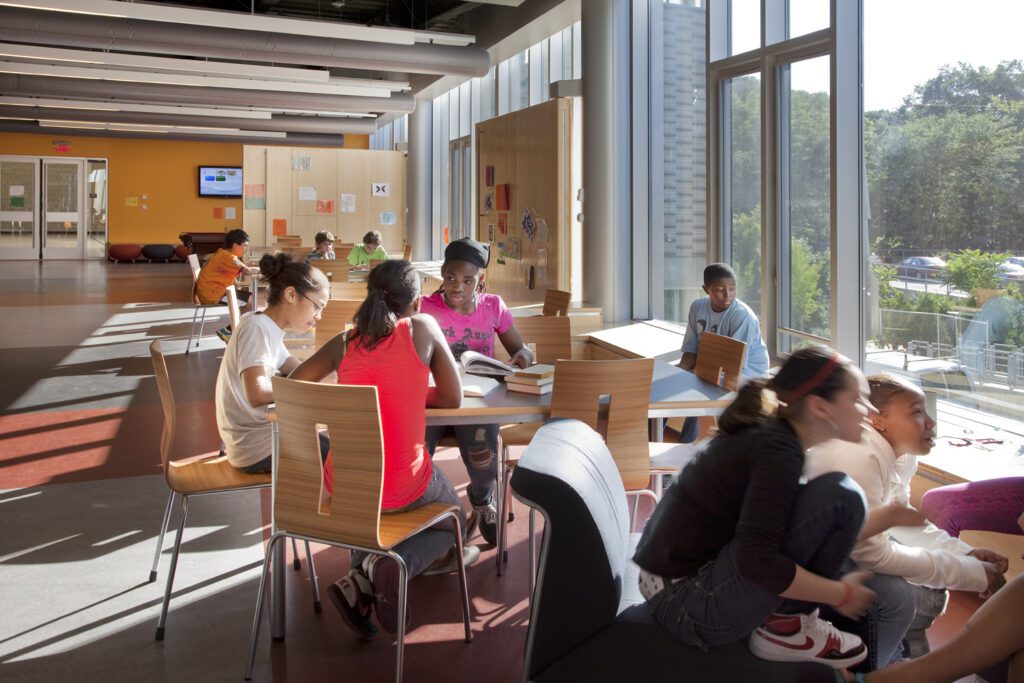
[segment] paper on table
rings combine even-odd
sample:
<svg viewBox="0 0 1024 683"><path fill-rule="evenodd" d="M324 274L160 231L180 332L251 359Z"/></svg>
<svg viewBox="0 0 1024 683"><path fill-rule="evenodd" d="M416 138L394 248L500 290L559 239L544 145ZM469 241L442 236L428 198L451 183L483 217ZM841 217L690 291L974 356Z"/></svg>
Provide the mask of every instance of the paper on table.
<svg viewBox="0 0 1024 683"><path fill-rule="evenodd" d="M476 385L463 385L463 395L466 397L483 397L484 393L481 387Z"/></svg>

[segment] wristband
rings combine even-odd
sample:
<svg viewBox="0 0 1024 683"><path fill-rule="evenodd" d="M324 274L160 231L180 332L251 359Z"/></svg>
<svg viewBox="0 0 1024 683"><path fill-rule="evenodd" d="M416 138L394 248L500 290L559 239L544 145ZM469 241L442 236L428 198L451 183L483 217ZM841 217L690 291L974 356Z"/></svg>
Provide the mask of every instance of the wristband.
<svg viewBox="0 0 1024 683"><path fill-rule="evenodd" d="M840 608L849 602L852 597L853 593L852 589L849 583L840 581L844 588L844 594L842 598L839 602L834 605L835 608Z"/></svg>

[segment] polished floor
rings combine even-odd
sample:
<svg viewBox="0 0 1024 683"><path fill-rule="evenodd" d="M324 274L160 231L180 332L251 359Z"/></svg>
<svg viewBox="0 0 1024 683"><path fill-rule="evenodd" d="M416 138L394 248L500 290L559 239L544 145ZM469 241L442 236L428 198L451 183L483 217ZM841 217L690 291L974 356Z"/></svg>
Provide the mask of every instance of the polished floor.
<svg viewBox="0 0 1024 683"><path fill-rule="evenodd" d="M165 544L157 583L147 583L166 494L157 450L162 418L148 354L150 341L163 338L178 407L177 454L182 458L217 448L212 386L225 347L212 333L227 317L209 321L199 347L186 357L183 353L193 310L187 302L190 280L185 264L114 264L94 262L0 262L0 368L0 653L0 681L72 680L241 681L269 517L269 492L214 495L192 501L164 642L153 640L170 554L170 538ZM454 575L417 578L410 587L412 626L406 641L406 681L521 681L522 657L528 619L525 518L511 525L510 562L504 577L495 576L493 549L484 546L481 561L469 569L474 641L463 642ZM288 570L287 638L272 644L264 627L253 680L393 680L393 643L383 636L369 643L358 640L344 625L325 596L323 613L312 610L308 566L303 560L300 571ZM954 634L978 602L960 594L929 635L935 644ZM338 550L313 546L322 588L347 570L347 557ZM437 460L457 485L466 481L465 472L456 452L440 451Z"/></svg>
<svg viewBox="0 0 1024 683"><path fill-rule="evenodd" d="M4 383L0 384L0 580L0 679L5 681L74 680L241 681L269 516L268 492L214 495L193 499L164 642L153 639L171 549L167 539L156 584L147 582L166 494L157 450L162 418L148 354L150 340L164 339L178 410L178 455L185 457L217 448L212 385L225 347L212 333L227 318L208 321L199 349L183 356L193 309L186 302L190 278L184 264L111 264L100 262L0 263L3 321L0 334ZM510 564L504 577L495 576L494 549L484 546L481 561L469 570L474 640L464 643L454 575L418 578L410 587L413 623L406 642L406 681L519 681L528 613L524 518L512 525ZM308 568L304 560L300 571L288 570L289 609L286 640L272 644L265 628L257 657L255 680L393 680L393 640L383 636L369 643L355 639L324 595L323 613L312 610ZM348 569L345 552L313 546L322 589ZM438 452L440 464L457 484L467 479L456 451Z"/></svg>

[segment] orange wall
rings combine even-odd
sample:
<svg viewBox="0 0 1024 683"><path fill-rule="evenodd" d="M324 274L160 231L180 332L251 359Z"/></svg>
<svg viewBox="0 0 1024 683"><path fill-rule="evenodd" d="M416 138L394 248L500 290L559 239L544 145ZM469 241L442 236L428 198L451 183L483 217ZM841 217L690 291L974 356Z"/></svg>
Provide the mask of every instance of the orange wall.
<svg viewBox="0 0 1024 683"><path fill-rule="evenodd" d="M179 243L178 235L183 230L219 232L223 230L242 227L242 199L199 198L197 186L197 166L202 165L242 165L243 145L239 143L112 138L45 134L1 133L0 138L0 154L35 156L107 158L109 171L108 202L108 241L112 243ZM367 135L345 135L345 148L368 149L369 141ZM236 219L213 218L214 208L235 207ZM58 139L71 144L67 153L54 153L52 142ZM138 206L127 206L128 197L138 197Z"/></svg>

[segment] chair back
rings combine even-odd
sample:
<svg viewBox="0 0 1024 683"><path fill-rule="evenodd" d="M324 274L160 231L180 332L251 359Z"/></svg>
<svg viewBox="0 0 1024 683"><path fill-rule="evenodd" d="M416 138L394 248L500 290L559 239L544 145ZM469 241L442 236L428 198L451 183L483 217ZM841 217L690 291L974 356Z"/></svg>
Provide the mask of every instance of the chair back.
<svg viewBox="0 0 1024 683"><path fill-rule="evenodd" d="M535 680L546 669L610 624L619 612L630 554L630 516L625 493L611 453L598 434L578 420L553 420L539 429L516 466L510 484L514 496L527 505L537 508L545 520L537 581L532 601L526 645L524 680Z"/></svg>
<svg viewBox="0 0 1024 683"><path fill-rule="evenodd" d="M348 279L348 273L351 267L346 261L341 261L337 259L314 259L310 260L310 265L322 271L331 282L346 282Z"/></svg>
<svg viewBox="0 0 1024 683"><path fill-rule="evenodd" d="M571 298L571 292L553 289L546 290L542 311L542 315L547 316L564 316L568 315L568 310Z"/></svg>
<svg viewBox="0 0 1024 683"><path fill-rule="evenodd" d="M198 255L192 253L188 255L187 260L190 270L192 278L192 281L190 293L192 301L194 305L202 305L198 298L195 287L202 267L199 261Z"/></svg>
<svg viewBox="0 0 1024 683"><path fill-rule="evenodd" d="M302 235L278 235L276 238L276 244L279 246L299 246L302 242Z"/></svg>
<svg viewBox="0 0 1024 683"><path fill-rule="evenodd" d="M161 462L166 479L169 469L170 453L173 446L176 424L176 408L167 367L160 340L154 340L149 346L158 391L164 415L164 423L161 435L160 446Z"/></svg>
<svg viewBox="0 0 1024 683"><path fill-rule="evenodd" d="M701 333L696 359L694 373L703 380L728 389L734 391L738 389L742 369L745 363L747 348L746 343L736 339L707 332Z"/></svg>
<svg viewBox="0 0 1024 683"><path fill-rule="evenodd" d="M240 319L240 309L237 295L237 291L234 285L229 285L226 289L230 321L233 331L237 331L238 326Z"/></svg>
<svg viewBox="0 0 1024 683"><path fill-rule="evenodd" d="M371 548L381 548L379 529L383 482L383 441L376 387L324 384L274 377L272 381L279 432L279 442L274 504L274 519L278 530L328 539ZM323 487L323 468L319 451L318 430L319 426L326 426L331 439L331 456L333 475L333 496L325 503L321 503Z"/></svg>
<svg viewBox="0 0 1024 683"><path fill-rule="evenodd" d="M382 263L386 262L389 259L369 259L369 270L373 270L376 267Z"/></svg>
<svg viewBox="0 0 1024 683"><path fill-rule="evenodd" d="M411 244L405 244L403 248L403 252L402 259L407 261L411 261L412 256L413 248Z"/></svg>
<svg viewBox="0 0 1024 683"><path fill-rule="evenodd" d="M318 350L329 340L345 330L346 325L353 323L354 316L363 300L345 299L331 299L327 303L315 328L314 348Z"/></svg>
<svg viewBox="0 0 1024 683"><path fill-rule="evenodd" d="M572 350L570 324L568 317L543 316L517 317L515 323L517 328L525 343L535 345L536 362L541 363L553 364L560 359L572 359ZM499 359L506 360L508 355L500 343L495 345L496 356L503 354Z"/></svg>
<svg viewBox="0 0 1024 683"><path fill-rule="evenodd" d="M330 290L330 299L357 299L362 302L367 296L367 282L349 282L341 280L332 280Z"/></svg>
<svg viewBox="0 0 1024 683"><path fill-rule="evenodd" d="M652 358L595 361L587 360L558 360L555 364L554 382L551 404L551 416L580 420L596 431L602 432L627 490L637 490L647 488L650 482L650 464L648 426L648 411L654 364ZM608 397L607 403L601 400L604 396ZM602 419L606 410L607 420Z"/></svg>
<svg viewBox="0 0 1024 683"><path fill-rule="evenodd" d="M336 243L334 246L336 260L347 263L350 255L355 246L355 243Z"/></svg>

